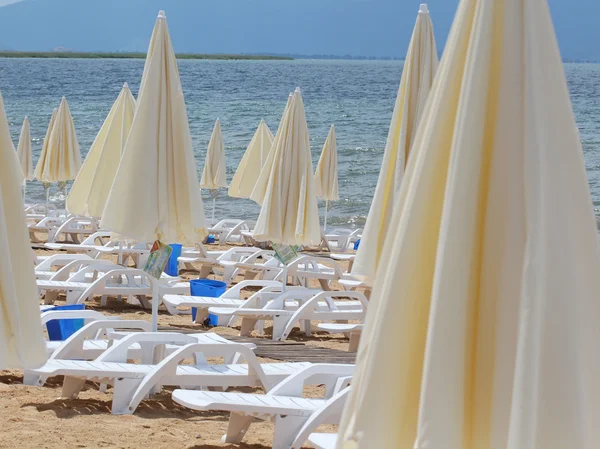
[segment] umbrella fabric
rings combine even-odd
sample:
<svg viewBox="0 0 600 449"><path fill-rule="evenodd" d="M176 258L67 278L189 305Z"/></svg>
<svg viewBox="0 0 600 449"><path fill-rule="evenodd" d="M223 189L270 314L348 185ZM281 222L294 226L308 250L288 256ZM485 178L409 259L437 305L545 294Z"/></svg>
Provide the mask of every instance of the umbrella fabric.
<svg viewBox="0 0 600 449"><path fill-rule="evenodd" d="M227 187L226 176L226 166L223 140L219 118L217 119L214 126L208 146L205 163L200 183L200 188L215 190L223 187Z"/></svg>
<svg viewBox="0 0 600 449"><path fill-rule="evenodd" d="M41 176L44 167L49 156L48 147L53 126L54 126L58 112L58 108L54 108L52 113L46 133L42 143L42 147L39 158L34 171L34 179L41 180Z"/></svg>
<svg viewBox="0 0 600 449"><path fill-rule="evenodd" d="M46 362L46 349L41 324L39 304L31 255L31 248L26 226L23 201L21 190L22 174L10 135L2 97L0 94L0 251L1 260L0 269L0 348L0 369L38 368Z"/></svg>
<svg viewBox="0 0 600 449"><path fill-rule="evenodd" d="M155 240L191 244L202 240L206 234L203 205L200 192L186 109L175 56L170 38L165 13L161 11L157 19L150 42L137 102L137 107L131 128L102 217L101 226L128 238L143 242L150 242Z"/></svg>
<svg viewBox="0 0 600 449"><path fill-rule="evenodd" d="M291 245L301 245L318 244L321 238L316 194L315 190L309 139L303 102L300 90L296 89L286 108L266 164L250 198L262 205L254 231L254 235L257 240L266 240Z"/></svg>
<svg viewBox="0 0 600 449"><path fill-rule="evenodd" d="M266 161L274 139L274 136L263 119L259 125L249 145L246 150L242 159L231 182L228 193L230 197L249 198L253 190L257 180Z"/></svg>
<svg viewBox="0 0 600 449"><path fill-rule="evenodd" d="M17 156L23 173L24 181L29 181L33 180L33 171L32 154L31 143L30 126L28 118L25 116L23 123L17 149Z"/></svg>
<svg viewBox="0 0 600 449"><path fill-rule="evenodd" d="M462 0L417 135L388 235L375 284L357 358L357 370L341 424L338 448L453 449L593 449L600 440L600 362L599 289L600 257L595 220L582 150L548 6L545 0Z"/></svg>
<svg viewBox="0 0 600 449"><path fill-rule="evenodd" d="M101 216L114 180L124 146L128 137L135 111L135 100L127 84L125 83L92 145L69 193L66 204L69 211L74 214L99 218Z"/></svg>
<svg viewBox="0 0 600 449"><path fill-rule="evenodd" d="M386 235L390 227L390 219L398 199L398 192L404 176L405 167L415 135L438 65L438 58L432 22L426 5L421 5L407 53L386 145L382 164L374 196L362 236L361 243L351 273L363 276L368 282L375 274L383 248Z"/></svg>
<svg viewBox="0 0 600 449"><path fill-rule="evenodd" d="M58 182L63 182L75 179L81 165L81 161L80 150L72 118L68 104L64 96L61 102L49 135L44 144L34 175L38 180L51 183Z"/></svg>
<svg viewBox="0 0 600 449"><path fill-rule="evenodd" d="M334 126L332 124L324 145L317 167L315 174L316 197L329 201L335 201L339 200L338 181L337 153L336 142L336 135Z"/></svg>

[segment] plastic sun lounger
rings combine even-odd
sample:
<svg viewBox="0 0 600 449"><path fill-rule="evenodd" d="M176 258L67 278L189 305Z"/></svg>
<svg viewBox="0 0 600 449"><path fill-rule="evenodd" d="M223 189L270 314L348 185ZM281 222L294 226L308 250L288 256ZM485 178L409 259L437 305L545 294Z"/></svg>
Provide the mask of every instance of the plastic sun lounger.
<svg viewBox="0 0 600 449"><path fill-rule="evenodd" d="M241 299L241 291L246 288L251 287L259 287L263 289L268 287L281 289L282 285L279 281L270 281L255 280L251 281L242 281L224 292L219 298L168 294L163 297L163 302L170 314L175 315L185 313L177 309L179 307L194 307L198 309L196 322L201 323L208 317L208 307L231 307L236 308L244 304L247 300ZM189 310L185 312L191 313Z"/></svg>
<svg viewBox="0 0 600 449"><path fill-rule="evenodd" d="M208 229L209 233L214 235L220 244L231 243L243 243L243 238L241 232L251 230L248 224L245 220L235 219L224 219Z"/></svg>
<svg viewBox="0 0 600 449"><path fill-rule="evenodd" d="M311 335L312 321L347 321L352 320L363 321L369 300L361 293L356 291L348 292L319 292L306 301L301 298L293 291L286 291L277 298L262 308L238 308L233 313L234 317L242 318L241 335L248 335L260 320L273 320L273 340L284 341L298 324L303 327L306 335ZM299 299L301 303L295 311L286 307L286 301L292 299ZM359 301L359 305L353 301L346 305L341 301L333 301L337 297L349 297ZM217 310L209 309L209 313L218 313Z"/></svg>
<svg viewBox="0 0 600 449"><path fill-rule="evenodd" d="M200 343L193 336L173 333L160 333L146 332L127 335L93 361L52 359L42 367L31 372L42 377L64 375L62 398L76 398L87 380L113 385L112 414L132 414L142 400L150 394L155 393L162 386L178 386L182 388L197 388L204 387L227 388L233 386L260 386L268 390L285 378L311 365L310 363L286 363L260 364L252 350L242 344ZM129 347L138 343L142 349L142 364L128 363ZM235 360L232 364L208 364L207 357L222 357ZM178 349L165 357L164 346L169 344L182 346ZM195 365L179 365L186 358L194 358ZM316 377L315 384L323 383L322 379ZM247 364L237 363L244 359Z"/></svg>
<svg viewBox="0 0 600 449"><path fill-rule="evenodd" d="M255 418L274 421L275 427L272 449L281 449L300 448L312 430L321 424L339 422L345 401L349 390L347 386L354 369L354 365L315 364L287 378L266 394L223 393L206 391L175 390L172 395L174 401L193 410L219 410L231 412L227 432L222 439L222 443L240 443ZM314 382L315 375L323 379L326 386L325 399L303 398L302 394L305 384Z"/></svg>
<svg viewBox="0 0 600 449"><path fill-rule="evenodd" d="M102 302L104 306L108 296L123 296L133 303L133 296L141 297L142 304L148 308L144 298L152 294L152 284L149 275L141 269L125 268L113 264L109 261L95 261L97 264L91 264L79 271L71 277L65 280L63 271L70 267L67 265L49 280L37 280L38 291L66 292L67 298L67 304L80 304L96 295L102 295ZM157 301L161 301L161 296L168 292L176 294L189 294L189 282L178 282L179 278L172 278L172 283L159 286L160 296Z"/></svg>
<svg viewBox="0 0 600 449"><path fill-rule="evenodd" d="M90 262L94 260L89 256L85 254L54 254L39 262L35 267L35 273L36 279L49 279L58 272L51 269L55 267L61 268L74 261L83 261Z"/></svg>
<svg viewBox="0 0 600 449"><path fill-rule="evenodd" d="M57 359L62 360L93 360L100 356L117 341L122 339L134 331L151 332L151 323L140 320L122 320L118 317L105 316L98 312L86 310L62 310L60 311L50 311L42 314L42 325L53 319L83 319L87 323L66 340L62 341L46 341L46 347L49 360ZM239 344L228 340L215 333L207 333L187 334L195 339L197 343L212 344ZM36 385L41 386L45 383L46 377L25 371L24 383L28 385ZM131 344L128 349L128 359L140 359L144 357L141 344ZM167 355L181 348L180 346L166 344L165 349ZM257 346L252 343L240 343L253 351ZM229 358L225 363L232 363L234 358Z"/></svg>
<svg viewBox="0 0 600 449"><path fill-rule="evenodd" d="M319 323L317 326L318 330L326 332L333 334L340 333L345 335L349 340L349 345L348 352L357 352L360 339L362 332L364 328L364 324L329 323Z"/></svg>
<svg viewBox="0 0 600 449"><path fill-rule="evenodd" d="M308 438L308 442L316 449L335 449L337 442L338 434L334 433L311 433Z"/></svg>

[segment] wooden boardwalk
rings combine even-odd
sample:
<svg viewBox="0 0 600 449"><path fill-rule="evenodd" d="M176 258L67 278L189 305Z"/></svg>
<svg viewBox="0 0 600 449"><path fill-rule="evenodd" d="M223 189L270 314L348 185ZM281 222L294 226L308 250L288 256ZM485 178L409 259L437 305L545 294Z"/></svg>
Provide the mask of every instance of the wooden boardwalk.
<svg viewBox="0 0 600 449"><path fill-rule="evenodd" d="M266 338L255 338L227 336L227 339L234 341L254 343L256 345L255 354L260 357L290 362L334 363L347 364L351 364L355 363L356 353L352 353L334 349L323 348L307 345L303 342L291 341L276 342ZM182 329L174 327L160 327L158 331L192 333L198 333L197 330Z"/></svg>

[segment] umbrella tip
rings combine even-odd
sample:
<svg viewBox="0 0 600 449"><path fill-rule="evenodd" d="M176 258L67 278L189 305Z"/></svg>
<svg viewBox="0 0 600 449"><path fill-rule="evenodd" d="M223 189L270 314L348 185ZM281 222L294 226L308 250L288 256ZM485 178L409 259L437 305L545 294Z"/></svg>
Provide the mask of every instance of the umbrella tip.
<svg viewBox="0 0 600 449"><path fill-rule="evenodd" d="M125 82L124 81L123 88L128 88L128 84L129 83Z"/></svg>
<svg viewBox="0 0 600 449"><path fill-rule="evenodd" d="M166 15L164 10L160 10L157 17L159 19L166 19Z"/></svg>
<svg viewBox="0 0 600 449"><path fill-rule="evenodd" d="M420 4L419 12L422 13L429 13L428 7L427 4L423 3L424 4Z"/></svg>
<svg viewBox="0 0 600 449"><path fill-rule="evenodd" d="M293 92L296 93L301 94L301 90L300 87L296 87L295 91Z"/></svg>

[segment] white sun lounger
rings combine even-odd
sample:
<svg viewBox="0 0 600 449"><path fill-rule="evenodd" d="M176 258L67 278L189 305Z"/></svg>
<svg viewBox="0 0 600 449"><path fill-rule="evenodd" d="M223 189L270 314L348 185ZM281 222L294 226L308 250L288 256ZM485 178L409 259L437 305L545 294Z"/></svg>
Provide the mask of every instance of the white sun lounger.
<svg viewBox="0 0 600 449"><path fill-rule="evenodd" d="M255 418L274 421L275 427L272 449L281 449L300 448L312 428L319 424L338 423L348 391L347 385L354 370L354 365L315 364L287 378L265 395L241 393L225 393L202 391L175 390L172 395L174 401L193 410L221 410L231 412L227 433L222 439L222 443L240 443ZM314 382L314 376L325 377L326 399L303 398L302 395L305 384Z"/></svg>
<svg viewBox="0 0 600 449"><path fill-rule="evenodd" d="M105 316L98 312L85 310L59 311L48 311L42 315L42 324L45 325L48 321L56 319L83 319L87 323L66 340L62 341L46 341L46 347L48 355L48 360L56 359L61 360L93 360L100 356L117 341L122 339L134 331L151 332L151 323L140 320L122 320L118 317ZM228 340L215 333L203 333L187 334L195 339L197 343L212 344L239 344ZM41 386L45 383L46 377L26 371L24 380L24 384ZM152 359L147 355L142 354L142 346L138 344L131 344L128 349L128 359ZM181 346L166 344L166 355L178 350ZM252 343L240 343L253 351L257 346ZM234 359L232 355L225 363L233 363Z"/></svg>
<svg viewBox="0 0 600 449"><path fill-rule="evenodd" d="M208 229L209 234L212 234L218 240L220 244L233 243L242 243L243 241L242 231L249 231L250 229L247 221L239 219L223 219Z"/></svg>
<svg viewBox="0 0 600 449"><path fill-rule="evenodd" d="M337 442L338 434L334 433L311 433L308 438L308 442L316 449L335 449Z"/></svg>
<svg viewBox="0 0 600 449"><path fill-rule="evenodd" d="M246 386L260 386L268 390L285 378L310 365L310 363L286 363L260 364L251 349L241 344L210 344L198 343L195 337L181 334L144 332L128 335L107 350L94 361L68 360L53 359L48 361L43 367L31 371L36 375L44 377L65 375L62 393L62 398L75 398L87 380L110 384L114 386L112 409L112 414L132 414L143 399L164 385L179 386L183 388ZM134 343L141 346L144 357L141 364L128 363L129 349ZM207 357L218 357L233 358L237 362L244 360L247 364L238 363L214 365L207 363ZM183 346L165 357L164 348L167 344ZM195 365L179 365L186 358L194 358ZM151 353L154 357L151 364L147 358ZM322 383L322 379L316 378L315 383Z"/></svg>
<svg viewBox="0 0 600 449"><path fill-rule="evenodd" d="M319 292L307 300L294 292L286 292L262 308L238 308L231 313L236 317L242 319L241 335L249 335L251 331L260 320L273 320L273 340L285 340L297 324L302 326L307 336L311 334L312 321L345 321L352 320L363 321L368 303L367 299L362 293L354 291L350 292ZM285 304L291 299L298 299L299 303L297 310L291 310ZM355 298L358 302L335 301L334 299L343 297ZM209 309L209 313L219 314L219 310Z"/></svg>
<svg viewBox="0 0 600 449"><path fill-rule="evenodd" d="M67 294L67 304L80 304L96 295L102 295L102 305L106 304L106 297L125 296L129 302L135 303L133 297L139 297L144 306L149 307L144 298L152 294L152 284L149 274L142 270L131 268L124 268L107 261L95 261L97 264L90 264L69 278L65 280L62 271L68 268L67 265L49 280L38 280L37 285L40 292L46 291L63 292ZM159 286L159 292L161 297L167 292L175 294L189 294L189 282L178 282L180 278L171 278L172 282Z"/></svg>
<svg viewBox="0 0 600 449"><path fill-rule="evenodd" d="M208 307L229 307L236 308L244 304L247 300L241 299L241 293L243 289L251 287L259 287L262 289L268 287L281 289L282 285L279 281L271 281L253 280L251 281L243 281L228 289L219 297L207 297L169 294L163 297L163 302L169 312L173 315L184 313L192 313L189 311L180 311L177 307L193 307L199 309L196 318L196 322L201 323L208 317Z"/></svg>
<svg viewBox="0 0 600 449"><path fill-rule="evenodd" d="M53 270L53 268L61 268L74 261L78 261L83 262L83 261L90 262L94 260L89 256L85 254L54 254L40 261L35 267L35 273L36 279L49 279L57 273L57 270Z"/></svg>

